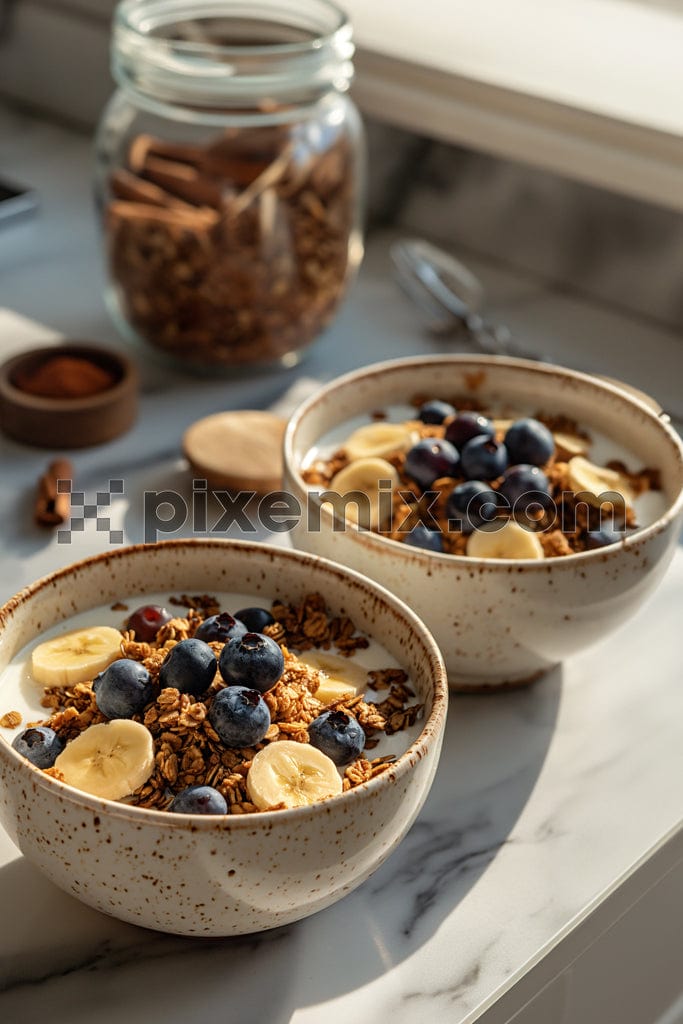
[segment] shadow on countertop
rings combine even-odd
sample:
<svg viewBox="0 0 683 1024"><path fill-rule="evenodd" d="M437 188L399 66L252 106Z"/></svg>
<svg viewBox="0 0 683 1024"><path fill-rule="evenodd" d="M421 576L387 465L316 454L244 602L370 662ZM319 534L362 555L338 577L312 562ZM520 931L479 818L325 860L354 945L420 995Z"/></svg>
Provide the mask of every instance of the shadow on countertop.
<svg viewBox="0 0 683 1024"><path fill-rule="evenodd" d="M516 842L513 828L532 793L550 746L562 692L562 671L559 667L533 688L483 697L452 697L442 757L430 796L411 832L385 864L357 890L332 907L294 925L251 936L222 939L188 939L149 932L99 914L57 889L22 857L0 869L0 897L6 936L0 940L0 1019L37 1024L50 1004L52 1024L120 1024L121 1018L153 1024L209 1024L234 1020L244 1024L289 1024L297 1009L314 1007L363 988L416 954L457 911L465 896L478 885L502 848ZM494 937L467 932L455 948L444 949L440 983L455 995L476 978L477 962ZM484 898L493 918L497 893L492 889Z"/></svg>

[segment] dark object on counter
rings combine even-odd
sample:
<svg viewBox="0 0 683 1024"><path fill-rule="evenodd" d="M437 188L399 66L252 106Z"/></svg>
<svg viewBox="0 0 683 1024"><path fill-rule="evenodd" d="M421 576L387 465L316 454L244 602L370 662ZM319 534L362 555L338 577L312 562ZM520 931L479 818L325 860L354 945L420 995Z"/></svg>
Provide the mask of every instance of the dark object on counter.
<svg viewBox="0 0 683 1024"><path fill-rule="evenodd" d="M73 479L73 467L67 459L59 459L52 462L39 480L36 496L34 518L38 525L50 527L63 524L69 516L71 503L70 488L60 489L60 482L65 481L70 483Z"/></svg>
<svg viewBox="0 0 683 1024"><path fill-rule="evenodd" d="M38 199L36 193L30 188L0 179L0 227L7 220L12 220L17 217L21 217L34 212L38 205ZM3 29L0 23L0 34Z"/></svg>
<svg viewBox="0 0 683 1024"><path fill-rule="evenodd" d="M14 357L0 367L0 428L7 436L29 445L46 448L80 448L105 443L131 428L137 414L137 370L129 360L118 352L85 343L67 343L28 351Z"/></svg>

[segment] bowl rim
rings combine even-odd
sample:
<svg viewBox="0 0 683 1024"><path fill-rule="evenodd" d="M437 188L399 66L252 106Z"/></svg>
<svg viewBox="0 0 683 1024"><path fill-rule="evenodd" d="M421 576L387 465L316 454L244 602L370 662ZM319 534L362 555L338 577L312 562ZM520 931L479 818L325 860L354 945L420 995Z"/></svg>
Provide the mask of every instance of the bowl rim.
<svg viewBox="0 0 683 1024"><path fill-rule="evenodd" d="M412 368L471 365L474 373L479 368L505 368L536 373L541 376L575 380L581 385L616 396L634 407L656 425L674 446L683 466L683 441L667 420L664 412L658 412L634 392L609 380L563 366L519 358L476 354L447 353L427 356L409 356L370 364L332 379L301 403L290 416L283 442L285 477L292 481L304 496L311 491L301 476L294 449L296 435L306 417L339 389L382 374ZM353 543L367 544L378 551L389 552L403 550L403 556L427 567L437 564L467 570L549 572L552 565L569 570L579 565L602 562L624 550L636 549L644 542L668 527L683 511L683 483L677 495L661 516L647 526L641 527L612 545L560 557L539 559L516 559L486 558L426 551L412 546L406 553L404 543L352 525L347 532ZM321 516L333 523L334 512L321 505Z"/></svg>
<svg viewBox="0 0 683 1024"><path fill-rule="evenodd" d="M324 812L340 801L359 800L388 784L397 784L443 735L448 705L448 688L446 668L440 651L430 631L408 605L385 588L354 570L323 557L266 543L227 539L180 538L153 543L132 545L92 555L62 567L36 580L9 599L0 609L0 637L17 609L36 594L79 571L95 565L162 548L172 550L199 548L214 548L218 551L237 549L323 570L371 596L379 598L404 620L418 638L427 656L433 687L432 707L417 737L386 771L346 792L310 805L274 811L247 812L239 815L205 815L185 814L140 807L90 795L46 774L13 749L7 737L0 737L0 759L9 758L37 784L73 804L107 816L136 823L178 828L182 830L219 832L254 828L256 821L270 828L279 822L296 824L299 819Z"/></svg>

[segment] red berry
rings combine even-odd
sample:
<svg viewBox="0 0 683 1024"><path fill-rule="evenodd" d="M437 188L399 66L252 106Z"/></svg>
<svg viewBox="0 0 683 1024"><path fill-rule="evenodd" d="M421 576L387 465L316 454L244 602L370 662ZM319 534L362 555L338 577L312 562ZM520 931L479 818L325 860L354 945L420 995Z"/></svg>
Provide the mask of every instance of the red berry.
<svg viewBox="0 0 683 1024"><path fill-rule="evenodd" d="M130 615L127 624L127 629L135 631L135 639L139 642L150 642L154 640L159 629L173 617L164 607L149 605L138 609Z"/></svg>

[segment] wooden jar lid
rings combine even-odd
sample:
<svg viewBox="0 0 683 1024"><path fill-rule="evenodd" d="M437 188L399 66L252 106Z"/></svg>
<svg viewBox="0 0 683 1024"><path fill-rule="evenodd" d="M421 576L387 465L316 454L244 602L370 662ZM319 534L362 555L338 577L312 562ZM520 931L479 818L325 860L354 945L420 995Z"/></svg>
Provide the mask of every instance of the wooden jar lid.
<svg viewBox="0 0 683 1024"><path fill-rule="evenodd" d="M136 367L119 352L88 343L66 342L62 344L29 350L13 357L0 366L0 428L7 436L31 446L56 449L82 448L103 443L113 439L131 427L137 416L138 375ZM82 397L48 397L23 390L17 383L55 358L62 356L83 358L108 372L114 382L102 391Z"/></svg>
<svg viewBox="0 0 683 1024"><path fill-rule="evenodd" d="M251 490L261 494L281 489L283 470L282 443L287 421L271 413L255 410L240 410L215 414L193 423L185 433L183 439L183 452L198 478L206 479L210 486L234 491Z"/></svg>

